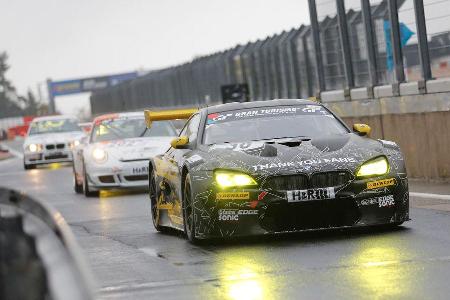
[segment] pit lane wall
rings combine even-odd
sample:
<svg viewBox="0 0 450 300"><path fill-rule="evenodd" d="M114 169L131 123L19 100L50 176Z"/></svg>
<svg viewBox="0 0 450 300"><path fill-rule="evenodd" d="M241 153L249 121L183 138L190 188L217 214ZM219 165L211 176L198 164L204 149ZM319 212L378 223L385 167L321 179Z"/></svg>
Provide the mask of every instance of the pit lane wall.
<svg viewBox="0 0 450 300"><path fill-rule="evenodd" d="M5 300L28 299L60 299L85 300L94 299L94 293L91 274L87 268L78 246L67 224L59 213L38 200L21 193L0 187L0 299Z"/></svg>
<svg viewBox="0 0 450 300"><path fill-rule="evenodd" d="M349 91L341 90L321 93L321 101L340 116L350 126L355 123L365 123L370 125L372 129L371 137L395 141L399 144L405 156L408 178L421 178L433 181L441 181L450 182L450 79L442 79L423 82L417 82L376 87L372 90L365 88L354 89Z"/></svg>

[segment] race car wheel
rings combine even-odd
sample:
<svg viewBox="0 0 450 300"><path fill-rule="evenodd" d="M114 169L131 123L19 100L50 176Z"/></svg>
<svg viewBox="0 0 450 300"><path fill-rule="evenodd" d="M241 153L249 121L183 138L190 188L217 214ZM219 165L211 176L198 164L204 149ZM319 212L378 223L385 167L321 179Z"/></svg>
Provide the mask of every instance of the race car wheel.
<svg viewBox="0 0 450 300"><path fill-rule="evenodd" d="M195 236L196 223L194 209L193 197L191 187L191 182L189 174L187 174L185 181L183 196L183 217L184 229L187 239L192 243L198 242L198 240Z"/></svg>
<svg viewBox="0 0 450 300"><path fill-rule="evenodd" d="M24 162L24 169L27 170L35 169L36 167L36 165L29 165Z"/></svg>
<svg viewBox="0 0 450 300"><path fill-rule="evenodd" d="M98 197L99 195L99 191L90 191L89 189L88 180L85 167L83 167L84 173L83 187L84 195L87 197Z"/></svg>
<svg viewBox="0 0 450 300"><path fill-rule="evenodd" d="M158 196L156 187L156 183L153 171L150 171L149 178L149 196L151 204L151 211L153 224L156 230L159 231L163 231L163 227L159 225L159 211L157 207Z"/></svg>
<svg viewBox="0 0 450 300"><path fill-rule="evenodd" d="M73 170L74 186L74 191L78 194L84 193L83 192L83 185L78 183L76 174L75 169L73 166Z"/></svg>

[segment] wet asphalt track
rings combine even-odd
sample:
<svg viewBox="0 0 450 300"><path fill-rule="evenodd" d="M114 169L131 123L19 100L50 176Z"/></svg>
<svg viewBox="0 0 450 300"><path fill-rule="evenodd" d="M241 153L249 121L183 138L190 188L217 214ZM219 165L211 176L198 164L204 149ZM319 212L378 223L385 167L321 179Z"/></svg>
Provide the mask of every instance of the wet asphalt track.
<svg viewBox="0 0 450 300"><path fill-rule="evenodd" d="M412 221L396 230L353 230L312 232L299 234L242 239L199 246L193 246L176 233L162 234L155 232L151 223L150 209L146 194L114 193L103 193L99 199L88 199L73 192L71 166L54 165L27 172L23 171L20 159L15 158L0 162L0 185L16 189L45 200L60 211L70 225L84 251L99 286L99 298L142 299L297 299L301 298L328 299L372 298L445 299L450 298L450 212L431 209L411 208ZM429 201L421 198L421 203Z"/></svg>

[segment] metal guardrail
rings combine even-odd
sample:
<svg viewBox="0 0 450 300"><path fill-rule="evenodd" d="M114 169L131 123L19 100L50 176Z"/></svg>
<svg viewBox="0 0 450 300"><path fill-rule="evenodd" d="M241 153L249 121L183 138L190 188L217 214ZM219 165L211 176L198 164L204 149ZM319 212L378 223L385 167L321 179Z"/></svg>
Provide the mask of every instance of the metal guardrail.
<svg viewBox="0 0 450 300"><path fill-rule="evenodd" d="M8 300L17 299L93 299L93 283L91 275L86 266L74 237L65 221L59 212L39 201L21 193L0 187L0 299Z"/></svg>
<svg viewBox="0 0 450 300"><path fill-rule="evenodd" d="M152 72L146 76L93 93L91 100L92 113L96 114L105 112L135 110L150 107L177 107L208 104L222 101L220 92L221 86L233 84L247 84L250 91L250 101L278 98L307 98L311 96L321 97L324 91L343 90L348 101L351 89L363 87L372 95L374 86L416 81L426 81L436 77L450 77L450 25L446 22L447 10L450 0L308 0L312 25L304 26L259 40L206 56L199 57L188 63ZM435 26L441 21L441 26Z"/></svg>

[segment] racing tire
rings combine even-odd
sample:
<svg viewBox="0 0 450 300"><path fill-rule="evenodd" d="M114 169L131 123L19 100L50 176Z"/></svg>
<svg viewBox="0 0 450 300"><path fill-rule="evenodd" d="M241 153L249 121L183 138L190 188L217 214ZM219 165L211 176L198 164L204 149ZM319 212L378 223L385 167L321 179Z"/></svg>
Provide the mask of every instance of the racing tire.
<svg viewBox="0 0 450 300"><path fill-rule="evenodd" d="M26 164L24 161L24 168L25 170L29 170L36 169L36 165L32 165Z"/></svg>
<svg viewBox="0 0 450 300"><path fill-rule="evenodd" d="M74 186L74 191L78 194L82 194L84 190L83 188L83 184L79 184L77 181L75 169L73 166L73 170Z"/></svg>
<svg viewBox="0 0 450 300"><path fill-rule="evenodd" d="M194 203L194 198L192 194L191 186L191 182L190 175L187 173L184 185L183 194L183 218L184 230L186 237L191 243L196 244L200 242L195 236L196 227L196 223Z"/></svg>
<svg viewBox="0 0 450 300"><path fill-rule="evenodd" d="M88 180L84 165L83 166L84 174L83 187L84 195L87 197L99 197L99 191L90 191L89 189Z"/></svg>
<svg viewBox="0 0 450 300"><path fill-rule="evenodd" d="M151 208L152 222L155 228L158 232L160 232L164 231L165 227L159 225L159 211L157 208L157 193L155 176L153 171L149 171L149 197L151 205Z"/></svg>

